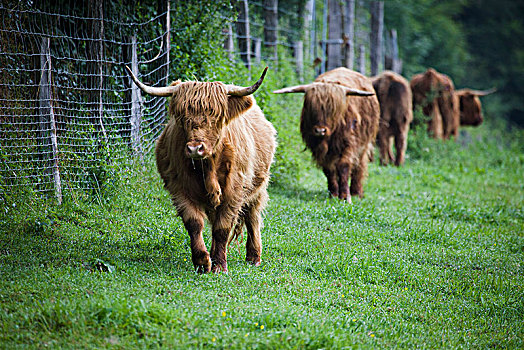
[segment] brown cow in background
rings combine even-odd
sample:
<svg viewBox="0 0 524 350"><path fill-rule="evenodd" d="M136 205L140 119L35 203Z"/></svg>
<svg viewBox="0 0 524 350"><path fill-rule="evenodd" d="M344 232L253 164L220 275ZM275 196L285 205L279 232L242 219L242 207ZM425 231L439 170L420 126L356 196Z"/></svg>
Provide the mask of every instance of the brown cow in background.
<svg viewBox="0 0 524 350"><path fill-rule="evenodd" d="M384 71L379 75L372 78L373 85L380 104L380 121L377 139L378 146L380 151L380 164L387 165L389 161L393 162L397 166L404 164L408 135L410 124L413 119L412 102L412 95L409 82L399 74L391 71ZM391 147L393 139L397 155L393 158Z"/></svg>
<svg viewBox="0 0 524 350"><path fill-rule="evenodd" d="M317 165L323 169L328 181L328 188L332 196L351 202L351 195L357 195L363 198L363 182L367 175L368 159L368 145L375 141L380 115L380 108L370 80L361 74L345 68L337 68L318 76L313 83L280 89L273 93L305 93L300 125L301 134L307 148L311 150ZM347 183L351 176L351 185Z"/></svg>
<svg viewBox="0 0 524 350"><path fill-rule="evenodd" d="M266 119L251 94L260 86L268 68L252 87L241 87L226 85L220 82L176 82L167 87L150 87L143 84L128 70L136 84L146 93L156 96L172 97L169 104L169 122L156 143L156 158L158 170L190 237L193 263L198 272L214 272L227 271L227 244L233 229L233 237L242 233L244 223L247 229L246 260L255 265L260 265L262 249L260 231L262 220L261 213L268 199L267 186L276 145L274 128ZM212 228L212 245L208 254L202 235L205 217L210 221Z"/></svg>
<svg viewBox="0 0 524 350"><path fill-rule="evenodd" d="M418 74L413 77L410 83L413 99L413 109L420 105L425 115L432 118L428 123L428 131L434 138L441 139L449 139L451 136L456 137L458 134L458 130L460 122L458 97L454 94L455 90L452 80L446 75L439 73L430 67L425 73Z"/></svg>
<svg viewBox="0 0 524 350"><path fill-rule="evenodd" d="M483 122L483 118L481 104L479 97L489 95L497 90L493 89L482 91L467 89L468 88L455 91L455 93L459 100L460 120L460 126L478 126Z"/></svg>

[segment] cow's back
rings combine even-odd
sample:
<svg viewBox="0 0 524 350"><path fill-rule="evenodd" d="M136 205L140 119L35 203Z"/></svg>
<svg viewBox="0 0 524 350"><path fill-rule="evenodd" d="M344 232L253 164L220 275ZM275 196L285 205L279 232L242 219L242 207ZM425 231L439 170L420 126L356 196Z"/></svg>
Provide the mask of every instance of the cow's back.
<svg viewBox="0 0 524 350"><path fill-rule="evenodd" d="M405 124L411 122L413 118L412 107L412 94L409 82L402 76L392 71L386 71L372 79L375 90L380 104L381 114L381 119L387 122L394 120L399 123Z"/></svg>

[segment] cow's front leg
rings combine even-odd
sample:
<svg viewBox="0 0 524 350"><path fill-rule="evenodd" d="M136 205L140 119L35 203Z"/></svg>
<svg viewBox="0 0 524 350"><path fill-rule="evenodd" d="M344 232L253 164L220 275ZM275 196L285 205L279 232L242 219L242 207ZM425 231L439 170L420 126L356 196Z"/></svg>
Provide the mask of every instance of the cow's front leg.
<svg viewBox="0 0 524 350"><path fill-rule="evenodd" d="M207 250L203 238L202 233L204 226L204 219L202 215L198 215L198 211L194 211L191 215L187 210L182 215L184 225L190 237L190 241L192 257L192 261L196 271L200 273L208 273L211 269L211 262L210 255Z"/></svg>
<svg viewBox="0 0 524 350"><path fill-rule="evenodd" d="M205 182L205 187L209 197L210 201L214 208L216 208L220 205L221 201L222 192L218 181L217 176L215 171L210 171L206 177Z"/></svg>
<svg viewBox="0 0 524 350"><path fill-rule="evenodd" d="M347 200L350 204L351 203L351 199L348 182L350 170L350 164L344 161L341 161L337 166L338 179L339 183L339 198L343 200Z"/></svg>
<svg viewBox="0 0 524 350"><path fill-rule="evenodd" d="M335 171L327 167L323 167L323 171L327 179L328 185L328 189L330 193L333 197L338 197L339 195L339 186L337 180L337 176Z"/></svg>
<svg viewBox="0 0 524 350"><path fill-rule="evenodd" d="M212 261L211 271L216 273L228 271L227 266L227 249L228 239L238 215L238 209L231 206L226 203L222 203L217 209L212 226L212 242L210 254L211 254L211 263Z"/></svg>

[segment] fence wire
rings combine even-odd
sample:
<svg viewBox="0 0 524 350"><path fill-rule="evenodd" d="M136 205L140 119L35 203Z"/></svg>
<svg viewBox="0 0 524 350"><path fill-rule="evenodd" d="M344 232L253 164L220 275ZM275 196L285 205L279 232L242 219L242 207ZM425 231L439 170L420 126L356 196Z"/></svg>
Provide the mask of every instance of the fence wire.
<svg viewBox="0 0 524 350"><path fill-rule="evenodd" d="M71 0L66 7L63 2L12 1L12 5L0 3L0 195L19 189L29 188L37 192L53 195L61 200L62 194L96 191L111 177L111 171L120 171L122 166L151 152L167 118L166 99L141 95L125 73L124 65L131 67L146 84L161 86L169 83L169 51L168 34L165 30L168 10L149 16L134 16L133 9L125 9L117 2L97 0L83 1ZM229 37L234 44L227 46L233 64L241 62L242 55L249 55L256 61L287 60L299 70L303 56L313 63L320 38L319 22L312 16L306 26L302 21L307 20L298 1L295 12L278 8L277 45L278 57L269 50L259 49L275 43L264 42L264 13L267 9L261 1L249 1L250 46L247 52L241 52L238 42L241 38L236 32L232 19L224 17L224 39Z"/></svg>

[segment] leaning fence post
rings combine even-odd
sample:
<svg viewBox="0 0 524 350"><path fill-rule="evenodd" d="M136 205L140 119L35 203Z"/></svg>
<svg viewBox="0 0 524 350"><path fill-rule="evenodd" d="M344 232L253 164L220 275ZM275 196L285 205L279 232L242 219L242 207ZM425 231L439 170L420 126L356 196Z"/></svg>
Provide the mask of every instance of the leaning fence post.
<svg viewBox="0 0 524 350"><path fill-rule="evenodd" d="M51 77L51 66L50 43L50 38L43 37L40 50L40 64L41 76L39 88L39 99L40 125L44 146L51 146L50 156L48 160L49 166L48 170L52 173L55 191L55 195L60 205L62 202L61 179L58 163L58 150L56 125L54 112L52 104Z"/></svg>
<svg viewBox="0 0 524 350"><path fill-rule="evenodd" d="M303 80L303 41L300 40L295 42L294 49L294 54L296 65L296 71L300 82L304 81Z"/></svg>
<svg viewBox="0 0 524 350"><path fill-rule="evenodd" d="M136 155L142 155L141 149L140 134L140 129L142 118L142 112L141 108L142 102L142 98L140 89L133 83L131 83L131 118L130 116L131 133L130 137L131 145L132 150L134 151ZM138 69L137 46L137 39L136 35L131 35L131 69L134 75L138 77Z"/></svg>
<svg viewBox="0 0 524 350"><path fill-rule="evenodd" d="M253 42L254 48L253 52L255 60L255 64L260 64L261 60L262 53L261 52L261 48L262 40L259 38L253 38Z"/></svg>

